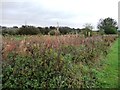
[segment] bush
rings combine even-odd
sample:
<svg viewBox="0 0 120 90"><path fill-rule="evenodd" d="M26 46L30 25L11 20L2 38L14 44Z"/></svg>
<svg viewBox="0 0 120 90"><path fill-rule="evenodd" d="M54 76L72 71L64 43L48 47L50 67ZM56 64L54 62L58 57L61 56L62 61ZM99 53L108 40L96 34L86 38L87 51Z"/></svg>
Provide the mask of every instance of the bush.
<svg viewBox="0 0 120 90"><path fill-rule="evenodd" d="M22 26L18 31L17 35L18 34L23 35L35 35L40 33L39 29L33 26Z"/></svg>
<svg viewBox="0 0 120 90"><path fill-rule="evenodd" d="M80 76L79 78L80 72L77 72L81 69L78 67L76 67L76 65L72 63L73 62L67 60L68 56L64 57L61 55L59 56L54 50L50 49L50 50L45 51L43 55L43 52L39 57L41 58L39 58L36 56L34 56L34 58L31 56L27 57L23 57L18 55L13 59L13 55L15 54L11 54L9 57L9 60L5 61L3 64L3 76L4 74L2 81L3 79L3 87L6 88L20 88L24 89L47 88L69 88L81 87L81 82L80 84L81 78ZM66 58L65 60L63 59Z"/></svg>
<svg viewBox="0 0 120 90"><path fill-rule="evenodd" d="M26 49L27 53L26 55L21 54L14 50L8 55L7 59L3 61L2 68L2 78L3 88L16 88L27 89L46 88L48 89L53 88L94 88L99 87L98 85L96 73L97 73L97 69L99 66L99 64L97 64L99 60L99 56L107 54L108 46L117 38L114 36L102 36L98 37L95 37L93 40L93 37L85 38L84 43L77 47L78 46L72 45L61 45L59 49L51 48L47 48L43 42L41 43L45 46L43 46L38 42L33 39L33 43L29 42L29 46L27 41L22 50Z"/></svg>
<svg viewBox="0 0 120 90"><path fill-rule="evenodd" d="M106 34L105 33L103 29L101 29L100 31L99 29L99 34L102 35Z"/></svg>
<svg viewBox="0 0 120 90"><path fill-rule="evenodd" d="M3 65L3 76L4 74L2 81L3 79L3 87L6 88L19 88L26 89L45 88L80 88L85 87L83 88L90 87L96 86L95 85L94 80L92 84L88 84L94 79L91 78L96 76L90 74L91 71L87 70L86 69L86 65L87 67L90 63L93 57L96 55L89 52L87 52L89 48L83 49L86 51L82 51L83 47L78 49L78 48L67 46L69 47L63 47L63 49L68 51L66 54L66 51L60 52L57 53L54 49L51 49L45 50L42 52L37 53L39 49L35 48L31 48L33 49L33 53L31 56L27 56L27 57L19 55L15 55L15 53L11 53L9 56L9 59L4 62ZM93 55L91 58L90 55ZM70 49L70 53L69 51ZM72 49L72 53L71 51ZM81 55L82 53L82 57ZM87 56L88 54L88 58ZM83 66L80 66L81 65Z"/></svg>
<svg viewBox="0 0 120 90"><path fill-rule="evenodd" d="M2 29L2 35L16 35L19 29L17 28L6 28Z"/></svg>
<svg viewBox="0 0 120 90"><path fill-rule="evenodd" d="M92 36L92 30L86 28L82 30L82 35L83 33L85 37L89 37Z"/></svg>
<svg viewBox="0 0 120 90"><path fill-rule="evenodd" d="M108 34L117 34L117 32L116 28L110 27L106 27L105 29L105 33Z"/></svg>
<svg viewBox="0 0 120 90"><path fill-rule="evenodd" d="M55 35L55 30L51 30L51 32L50 30L48 34L51 35Z"/></svg>
<svg viewBox="0 0 120 90"><path fill-rule="evenodd" d="M102 19L100 19L97 27L99 30L104 30L104 33L107 34L116 34L117 32L117 24L116 20L113 19L109 17L108 18Z"/></svg>
<svg viewBox="0 0 120 90"><path fill-rule="evenodd" d="M52 30L47 34L52 35L60 35L60 32L56 30Z"/></svg>

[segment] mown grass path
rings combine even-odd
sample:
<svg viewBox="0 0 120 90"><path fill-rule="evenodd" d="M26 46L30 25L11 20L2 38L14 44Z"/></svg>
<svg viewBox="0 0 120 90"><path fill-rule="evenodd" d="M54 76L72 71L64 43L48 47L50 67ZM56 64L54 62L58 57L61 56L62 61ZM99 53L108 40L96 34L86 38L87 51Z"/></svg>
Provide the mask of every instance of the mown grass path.
<svg viewBox="0 0 120 90"><path fill-rule="evenodd" d="M119 85L118 80L118 72L119 74L118 69L118 40L116 40L112 45L109 51L107 56L106 57L104 61L104 63L102 71L99 72L98 75L99 80L101 84L101 87L104 88L118 88L118 83Z"/></svg>

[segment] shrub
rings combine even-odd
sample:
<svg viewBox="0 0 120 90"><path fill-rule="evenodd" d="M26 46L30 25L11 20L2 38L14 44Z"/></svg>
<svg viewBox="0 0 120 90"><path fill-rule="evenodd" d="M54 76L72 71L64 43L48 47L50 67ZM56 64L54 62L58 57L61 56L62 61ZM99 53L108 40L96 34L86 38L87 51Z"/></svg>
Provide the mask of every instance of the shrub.
<svg viewBox="0 0 120 90"><path fill-rule="evenodd" d="M50 30L48 34L51 35L60 35L60 32L56 30L51 30L51 32Z"/></svg>
<svg viewBox="0 0 120 90"><path fill-rule="evenodd" d="M92 36L92 30L86 28L82 30L82 35L83 33L85 37L89 37Z"/></svg>
<svg viewBox="0 0 120 90"><path fill-rule="evenodd" d="M6 28L2 29L2 34L3 36L8 35L16 35L19 29L17 28Z"/></svg>
<svg viewBox="0 0 120 90"><path fill-rule="evenodd" d="M116 20L113 19L109 17L108 18L102 19L100 19L98 24L97 28L101 30L104 30L104 33L107 34L116 34L117 32L117 24Z"/></svg>
<svg viewBox="0 0 120 90"><path fill-rule="evenodd" d="M2 81L3 79L3 87L6 88L20 88L24 89L47 88L70 88L81 87L81 82L80 84L81 79L82 78L78 76L82 73L78 72L80 69L80 68L76 66L76 65L69 61L65 59L65 61L62 55L59 56L54 50L50 49L51 50L47 50L39 56L41 58L39 58L36 56L34 56L34 58L31 56L27 57L23 57L19 55L16 56L13 61L13 55L15 54L11 54L9 57L9 60L6 60L3 64L3 76L4 74Z"/></svg>
<svg viewBox="0 0 120 90"><path fill-rule="evenodd" d="M117 34L117 29L112 27L106 27L105 29L105 33L108 34Z"/></svg>
<svg viewBox="0 0 120 90"><path fill-rule="evenodd" d="M23 35L35 35L40 33L39 29L33 26L22 26L18 31L17 35L18 34Z"/></svg>
<svg viewBox="0 0 120 90"><path fill-rule="evenodd" d="M25 43L22 42L21 44L23 52L19 53L17 49L14 50L9 53L6 60L3 60L2 69L2 78L3 88L17 88L26 89L47 88L47 89L54 88L94 88L99 87L98 85L96 73L97 73L97 67L99 67L99 64L97 64L99 60L99 56L107 54L108 47L116 38L116 36L99 36L86 38L81 41L80 37L71 37L73 39L69 39L67 36L66 42L65 44L61 44L62 41L59 39L59 48L53 48L52 44L51 42L56 40L57 38L52 37L52 39L49 35L49 41L45 41L42 36L43 41L42 42L41 38L34 37L31 38L29 37L30 40L25 42ZM80 46L76 45L76 43L71 40L75 40L77 38L79 42L82 42ZM26 56L24 53L26 49ZM49 43L51 45L48 47ZM65 37L61 39L65 39ZM71 41L71 43L67 42ZM3 45L4 47L7 45ZM4 55L4 51L3 49L3 53Z"/></svg>
<svg viewBox="0 0 120 90"><path fill-rule="evenodd" d="M51 32L50 30L48 34L51 35L55 35L55 30L51 30Z"/></svg>

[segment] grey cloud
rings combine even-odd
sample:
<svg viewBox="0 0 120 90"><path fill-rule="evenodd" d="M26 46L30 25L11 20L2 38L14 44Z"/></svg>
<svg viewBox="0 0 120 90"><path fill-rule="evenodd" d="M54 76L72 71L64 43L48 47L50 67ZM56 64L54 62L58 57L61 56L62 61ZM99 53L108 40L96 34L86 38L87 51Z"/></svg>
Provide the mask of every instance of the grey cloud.
<svg viewBox="0 0 120 90"><path fill-rule="evenodd" d="M31 24L35 24L39 25L39 24L43 25L41 24L46 25L44 24L48 25L56 23L58 20L58 22L60 21L64 23L65 21L69 21L70 20L68 19L73 17L73 15L66 12L58 11L54 11L46 9L45 9L40 5L36 5L32 3L28 2L30 3L26 2L3 2L2 6L3 14L2 12L3 18L2 17L3 24L24 24L25 20L29 23Z"/></svg>

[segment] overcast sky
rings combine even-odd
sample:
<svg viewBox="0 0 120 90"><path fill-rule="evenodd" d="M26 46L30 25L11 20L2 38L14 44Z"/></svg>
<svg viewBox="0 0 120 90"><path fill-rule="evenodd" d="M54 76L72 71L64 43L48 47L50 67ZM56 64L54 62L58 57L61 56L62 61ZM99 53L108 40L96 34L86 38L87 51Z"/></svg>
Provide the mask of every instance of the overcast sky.
<svg viewBox="0 0 120 90"><path fill-rule="evenodd" d="M0 25L11 26L16 26L14 25L20 26L24 24L25 24L25 20L29 25L42 26L56 26L57 24L57 22L59 22L59 26L68 26L74 28L82 28L85 23L91 23L96 29L97 24L99 21L99 19L104 18L110 17L118 21L118 1L120 0L1 0L0 3Z"/></svg>

